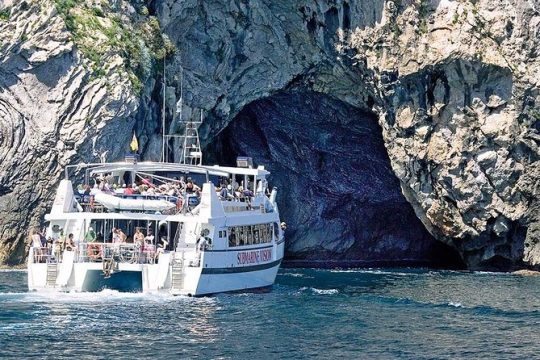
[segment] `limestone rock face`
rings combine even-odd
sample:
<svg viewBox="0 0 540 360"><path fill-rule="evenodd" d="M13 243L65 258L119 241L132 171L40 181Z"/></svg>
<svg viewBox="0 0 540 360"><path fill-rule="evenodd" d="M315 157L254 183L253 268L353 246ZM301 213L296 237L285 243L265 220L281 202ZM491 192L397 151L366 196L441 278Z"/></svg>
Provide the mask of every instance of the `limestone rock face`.
<svg viewBox="0 0 540 360"><path fill-rule="evenodd" d="M532 224L538 223L536 174L538 155L538 114L535 109L538 93L537 75L539 63L535 54L539 41L537 36L539 16L529 2L480 1L476 2L441 1L414 3L406 6L387 2L381 22L377 26L353 31L343 49L356 48L356 58L365 60L368 67L377 73L381 91L380 120L393 168L402 184L403 191L428 229L439 239L457 248L471 268L507 267L524 261L532 266L538 263L537 235Z"/></svg>
<svg viewBox="0 0 540 360"><path fill-rule="evenodd" d="M242 130L248 119L266 124L258 139L269 142L250 154L295 177L299 186L281 190L280 197L294 196L306 209L295 208L292 202L285 211L290 218L289 253L313 258L379 256L392 252L392 259L426 255L432 240L422 232L388 231L379 237L373 235L377 225L353 221L344 209L338 211L336 194L325 190L319 203L309 191L314 181L301 174L316 174L321 166L329 174L348 168L331 161L307 161L299 174L276 150L281 147L300 160L304 154L322 153L327 159L337 152L335 145L324 141L332 132L317 126L318 132L301 131L338 103L356 110L333 111L330 123L351 129L351 138L371 119L377 119L387 154L385 169L392 169L403 195L432 237L456 249L470 268L504 269L540 265L540 219L538 197L540 111L537 104L539 63L537 59L540 17L530 1L374 1L197 1L166 1L145 2L165 33L178 50L167 62L167 115L173 114L183 76L185 117L203 108L207 116L200 130L206 145L233 129ZM157 104L161 99L159 71L142 76L142 90L137 94L124 70L128 58L121 52L105 61L108 76L93 76L97 68L89 66L92 54L77 46L51 1L37 1L11 5L9 20L0 20L0 193L2 261L19 261L24 255L21 232L37 222L49 204L63 166L83 160L95 161L108 149L107 159L119 159L125 149L108 147L108 143L125 144L135 128L141 136L145 159L159 159L160 141ZM390 185L392 177L358 169L338 192L339 199L349 194L349 210L361 209L363 190L371 207L378 198L365 189L389 189L380 198L406 204ZM287 106L308 109L320 115L291 118L291 131L301 133L302 143L284 142L285 136L267 136L283 127L274 125ZM140 12L142 1L116 1L122 14ZM365 148L347 145L346 164L354 164L355 152ZM239 153L251 141L239 138L228 152ZM312 103L314 93L323 96L314 106L303 106L302 98ZM165 131L176 132L180 125L174 120ZM386 179L377 185L359 179ZM366 114L347 122L354 111ZM333 241L322 242L331 232ZM347 132L333 134L339 139ZM353 187L366 186L357 193ZM217 158L216 149L209 149Z"/></svg>
<svg viewBox="0 0 540 360"><path fill-rule="evenodd" d="M126 141L131 137L135 121L132 115L139 106L139 98L133 95L130 83L118 73L111 70L110 77L94 78L88 63L76 49L62 19L52 4L47 1L17 2L10 9L10 19L0 21L0 235L2 241L0 248L0 263L16 263L22 261L26 255L24 241L31 226L39 226L46 211L50 209L55 187L64 174L65 166L84 161L97 161L102 154L109 158L120 158L123 154L124 148L110 146L111 143Z"/></svg>

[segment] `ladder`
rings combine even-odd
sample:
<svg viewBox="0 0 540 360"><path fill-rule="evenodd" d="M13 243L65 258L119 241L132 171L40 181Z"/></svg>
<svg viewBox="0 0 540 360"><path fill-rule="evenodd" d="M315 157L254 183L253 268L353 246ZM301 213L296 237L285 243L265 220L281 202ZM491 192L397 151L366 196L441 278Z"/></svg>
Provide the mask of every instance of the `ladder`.
<svg viewBox="0 0 540 360"><path fill-rule="evenodd" d="M176 292L183 290L184 284L184 279L185 275L183 269L184 268L182 260L174 260L173 265L172 263L171 284L171 291Z"/></svg>
<svg viewBox="0 0 540 360"><path fill-rule="evenodd" d="M191 114L188 119L183 119L181 113L181 105L177 104L177 115L179 119L178 123L183 126L184 133L164 135L164 153L163 158L166 163L170 155L169 153L170 149L169 144L171 140L175 145L180 145L180 153L178 159L179 163L189 165L202 165L202 153L199 135L198 128L204 121L204 114L202 109L199 109L199 115Z"/></svg>
<svg viewBox="0 0 540 360"><path fill-rule="evenodd" d="M55 287L58 273L58 264L56 263L47 263L46 286L50 286Z"/></svg>

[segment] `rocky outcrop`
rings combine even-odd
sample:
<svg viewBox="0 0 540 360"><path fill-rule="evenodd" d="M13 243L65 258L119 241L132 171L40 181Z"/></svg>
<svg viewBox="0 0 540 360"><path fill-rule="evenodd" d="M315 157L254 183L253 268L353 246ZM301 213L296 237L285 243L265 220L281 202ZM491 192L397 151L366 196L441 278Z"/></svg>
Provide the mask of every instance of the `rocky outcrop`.
<svg viewBox="0 0 540 360"><path fill-rule="evenodd" d="M406 227L416 221L395 186L399 183L403 195L432 237L456 249L470 268L510 268L540 264L538 196L538 136L540 113L536 110L538 62L536 58L539 15L529 2L475 1L279 1L168 1L116 1L106 5L80 5L67 10L63 1L26 2L10 7L8 19L0 20L0 80L0 109L3 113L0 161L0 209L8 215L0 220L0 235L4 243L4 259L19 260L23 254L19 233L41 217L51 198L50 191L65 165L85 159L94 161L108 148L107 159L120 158L124 148L110 149L108 143L126 144L134 128L140 134L146 159L159 158L160 141L156 102L160 101L158 49L146 34L157 32L156 20L178 50L168 61L167 112L172 115L183 73L185 116L202 107L207 115L201 130L206 144L228 132L244 129L250 121L264 127L258 138L269 142L257 150L255 157L270 161L270 166L296 178L296 186L279 192L283 200L292 195L309 206L303 210L290 203L284 210L289 218L289 255L307 258L372 259L390 254L392 259L425 256L434 243L420 226ZM310 191L322 170L325 181L357 164L384 159L380 172L357 167L358 176L347 178L337 192L322 190L320 203ZM294 114L297 107L315 112L314 116L286 117L302 142L267 135L283 128L276 115ZM339 151L323 137L345 143L346 134L354 140L366 128L372 129L362 144L347 143L344 163L329 160ZM400 216L375 209L378 200L387 205L397 203L403 221L384 228L380 214ZM276 149L302 160L304 154L321 158L291 165ZM327 113L331 130L312 122ZM249 141L225 142L238 153ZM91 41L81 37L81 30L93 25ZM137 33L146 45L141 46L125 33ZM179 125L173 121L165 131L175 132ZM345 197L347 206L339 211L338 207ZM381 134L388 158L381 151ZM161 47L171 46L163 37ZM381 130L372 124L376 118Z"/></svg>
<svg viewBox="0 0 540 360"><path fill-rule="evenodd" d="M535 177L538 157L538 116L536 110L538 62L536 58L538 22L540 18L535 9L525 2L510 3L487 1L469 2L442 1L414 3L407 5L387 1L380 24L374 27L353 31L345 42L343 50L356 49L355 59L366 61L366 65L377 73L382 102L379 111L381 124L393 168L402 184L403 191L430 232L458 249L471 268L504 268L518 264L523 260L530 265L538 264L535 228L539 214L535 209L538 195Z"/></svg>
<svg viewBox="0 0 540 360"><path fill-rule="evenodd" d="M125 149L121 147L110 147L114 143L126 143L131 136L135 122L135 114L140 105L140 97L135 93L121 57L114 54L107 58L108 62L97 71L96 64L83 55L74 44L72 33L67 30L65 22L51 1L26 2L22 0L3 12L8 14L0 23L0 237L2 241L0 249L0 263L16 264L25 258L25 241L29 227L42 225L44 214L50 207L54 194L53 189L62 177L65 166L83 161L99 161L100 157L117 158L122 157Z"/></svg>

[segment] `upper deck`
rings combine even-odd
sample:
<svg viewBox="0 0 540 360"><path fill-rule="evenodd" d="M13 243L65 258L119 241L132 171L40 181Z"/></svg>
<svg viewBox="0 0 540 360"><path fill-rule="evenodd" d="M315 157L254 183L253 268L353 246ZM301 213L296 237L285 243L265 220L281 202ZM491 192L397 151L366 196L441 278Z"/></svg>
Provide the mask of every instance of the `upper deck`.
<svg viewBox="0 0 540 360"><path fill-rule="evenodd" d="M198 213L203 184L212 183L212 188L220 201L224 213L258 211L264 206L263 212L272 212L272 207L267 205L270 193L266 179L270 173L261 166L256 168L192 165L157 162L125 162L83 164L68 166L65 171L65 176L72 189L59 189L55 200L56 210L47 216L48 220L64 218L77 218L86 213L93 213L97 217L101 217L100 213L110 213L135 214L139 217L157 217L175 215L194 215ZM67 207L64 194L74 199Z"/></svg>

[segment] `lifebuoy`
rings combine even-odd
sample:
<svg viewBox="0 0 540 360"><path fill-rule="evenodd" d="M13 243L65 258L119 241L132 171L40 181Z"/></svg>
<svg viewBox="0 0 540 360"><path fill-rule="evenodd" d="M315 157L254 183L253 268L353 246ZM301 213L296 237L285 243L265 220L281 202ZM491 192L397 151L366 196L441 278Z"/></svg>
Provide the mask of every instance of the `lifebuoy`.
<svg viewBox="0 0 540 360"><path fill-rule="evenodd" d="M97 244L88 244L87 249L87 254L90 259L94 260L98 259L102 257L102 250L101 245Z"/></svg>

